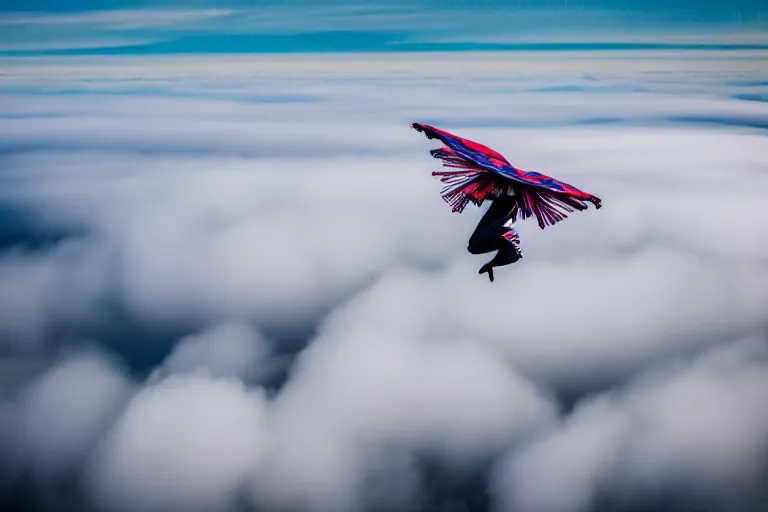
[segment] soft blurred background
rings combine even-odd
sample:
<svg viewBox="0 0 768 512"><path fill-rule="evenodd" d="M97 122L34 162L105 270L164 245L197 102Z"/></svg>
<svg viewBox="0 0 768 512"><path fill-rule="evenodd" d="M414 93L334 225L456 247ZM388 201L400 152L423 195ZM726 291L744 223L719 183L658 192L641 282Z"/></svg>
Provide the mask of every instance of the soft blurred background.
<svg viewBox="0 0 768 512"><path fill-rule="evenodd" d="M33 0L0 4L0 454L0 508L9 511L180 512L514 511L519 512L763 512L768 506L768 10L762 0L624 0L175 2L76 0L68 3ZM483 210L452 214L430 172L440 165L427 152L438 145L408 128L411 121L429 123L491 146L521 168L547 173L603 198L602 210L590 209L542 231L530 220L520 227L524 260L498 271L494 284L476 271L491 255L469 256L465 243Z"/></svg>

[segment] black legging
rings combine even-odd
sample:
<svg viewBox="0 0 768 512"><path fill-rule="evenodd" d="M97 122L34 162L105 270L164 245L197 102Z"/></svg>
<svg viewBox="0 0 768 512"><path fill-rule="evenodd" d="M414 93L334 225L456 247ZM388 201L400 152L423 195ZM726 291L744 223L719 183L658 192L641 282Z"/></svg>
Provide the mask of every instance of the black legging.
<svg viewBox="0 0 768 512"><path fill-rule="evenodd" d="M515 245L502 236L510 229L504 225L516 211L516 197L503 196L493 200L490 207L480 221L470 238L467 249L472 254L481 254L498 251L492 260L487 263L480 269L479 274L488 272L490 281L494 281L493 267L503 266L516 262L521 258L521 254Z"/></svg>

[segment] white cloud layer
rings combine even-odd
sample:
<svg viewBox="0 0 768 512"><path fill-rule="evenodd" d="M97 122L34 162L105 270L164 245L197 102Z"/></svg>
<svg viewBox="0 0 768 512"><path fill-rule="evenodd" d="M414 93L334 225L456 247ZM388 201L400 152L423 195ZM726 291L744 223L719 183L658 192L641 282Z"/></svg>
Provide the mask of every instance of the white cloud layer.
<svg viewBox="0 0 768 512"><path fill-rule="evenodd" d="M0 78L0 348L0 444L13 455L0 464L0 495L48 511L50 502L105 512L263 510L425 510L437 506L548 512L650 506L757 512L767 502L762 479L768 469L768 347L768 177L764 103L735 97L767 86L758 59L725 60L715 55L683 63L673 55L627 58L570 56L457 58L454 70L417 60L422 57L318 58L301 73L270 58L191 62L187 59L104 61L73 59L53 64L31 59ZM426 151L436 146L408 128L409 121L431 122L498 149L517 165L553 175L601 197L604 203L541 232L532 222L521 225L523 261L500 270L492 284L476 271L490 256L469 256L464 247L481 211L451 214L429 172L438 165Z"/></svg>
<svg viewBox="0 0 768 512"><path fill-rule="evenodd" d="M765 468L768 445L768 399L764 392L768 379L768 344L764 337L713 350L688 364L676 364L648 374L623 390L589 398L556 428L544 434L520 451L512 453L500 466L498 495L502 510L529 511L573 511L589 509L601 499L640 503L653 503L659 499L690 506L713 506L719 510L759 511L765 500Z"/></svg>
<svg viewBox="0 0 768 512"><path fill-rule="evenodd" d="M14 401L4 405L3 410L9 415L7 421L12 423L8 437L3 439L4 453L14 461L17 469L30 473L43 486L58 483L82 466L105 430L123 406L132 391L132 385L121 369L99 351L90 349L71 354L52 364L50 368L20 389Z"/></svg>
<svg viewBox="0 0 768 512"><path fill-rule="evenodd" d="M191 335L178 341L171 352L163 362L154 377L159 378L170 374L189 373L204 373L215 378L223 378L232 377L250 383L264 377L269 372L271 347L262 335L245 323L231 322L216 326L196 335Z"/></svg>
<svg viewBox="0 0 768 512"><path fill-rule="evenodd" d="M196 376L172 376L158 384L148 386L134 396L108 435L91 469L96 502L107 509L134 511L188 510L195 511L222 510L230 506L243 477L255 469L264 446L264 400L260 392L248 390L237 380L212 380Z"/></svg>

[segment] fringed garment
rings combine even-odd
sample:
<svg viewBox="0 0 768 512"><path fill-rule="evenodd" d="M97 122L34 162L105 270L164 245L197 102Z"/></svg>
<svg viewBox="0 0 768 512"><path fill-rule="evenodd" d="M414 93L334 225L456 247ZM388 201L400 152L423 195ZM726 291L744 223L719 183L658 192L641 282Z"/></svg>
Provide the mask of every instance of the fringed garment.
<svg viewBox="0 0 768 512"><path fill-rule="evenodd" d="M516 197L520 217L524 219L535 216L541 229L563 220L574 211L588 209L587 201L599 209L602 201L596 196L582 191L566 183L536 172L524 171L513 166L499 153L485 146L431 126L415 123L411 126L429 139L437 138L444 143L445 147L429 151L432 156L442 160L444 166L455 170L437 171L432 172L445 184L440 195L451 205L453 212L462 212L469 202L480 206L485 200L505 196Z"/></svg>
<svg viewBox="0 0 768 512"><path fill-rule="evenodd" d="M414 123L411 127L426 134L428 139L438 138L446 146L429 151L432 156L441 160L449 170L433 172L444 184L441 194L454 212L462 212L470 202L480 207L485 200L491 200L492 204L478 225L469 242L468 250L472 255L498 251L497 255L480 269L479 273L488 273L490 281L494 280L493 267L507 265L521 259L519 234L512 228L517 220L535 216L541 229L563 220L574 211L587 209L589 201L599 210L602 201L597 196L584 192L568 184L539 173L524 171L513 166L499 153L485 146L428 125Z"/></svg>

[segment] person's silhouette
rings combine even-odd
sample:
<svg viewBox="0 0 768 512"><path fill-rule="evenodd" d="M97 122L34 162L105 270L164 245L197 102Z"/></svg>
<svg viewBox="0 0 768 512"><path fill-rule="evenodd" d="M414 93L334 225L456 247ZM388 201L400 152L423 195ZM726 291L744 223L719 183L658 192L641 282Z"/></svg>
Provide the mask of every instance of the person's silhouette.
<svg viewBox="0 0 768 512"><path fill-rule="evenodd" d="M472 254L483 254L498 251L492 260L481 267L479 274L488 273L490 281L494 281L493 267L504 266L518 261L522 255L518 247L519 238L512 227L517 211L517 199L513 196L503 195L492 200L492 204L481 219L469 240L467 250Z"/></svg>

